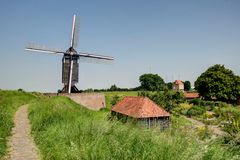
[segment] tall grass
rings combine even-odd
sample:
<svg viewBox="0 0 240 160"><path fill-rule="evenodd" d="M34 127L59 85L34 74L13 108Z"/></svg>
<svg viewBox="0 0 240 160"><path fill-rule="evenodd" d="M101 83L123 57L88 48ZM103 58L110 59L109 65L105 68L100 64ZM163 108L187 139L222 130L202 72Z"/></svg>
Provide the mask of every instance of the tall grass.
<svg viewBox="0 0 240 160"><path fill-rule="evenodd" d="M4 91L0 90L0 160L6 154L7 146L7 137L10 136L11 130L14 125L13 120L14 115L19 106L30 102L30 100L34 99L34 96L32 94L26 93L22 91Z"/></svg>
<svg viewBox="0 0 240 160"><path fill-rule="evenodd" d="M178 119L174 117L172 127L168 130L161 132L154 130L149 130L137 127L131 124L125 124L115 121L108 121L107 118L103 118L106 114L106 112L99 112L87 110L64 97L55 97L42 101L38 101L29 107L29 115L32 125L32 133L44 160L54 159L58 160L64 159L138 159L181 160L190 159L230 159L234 156L218 144L209 144L201 142L189 132L185 129L180 127L182 122L177 124Z"/></svg>

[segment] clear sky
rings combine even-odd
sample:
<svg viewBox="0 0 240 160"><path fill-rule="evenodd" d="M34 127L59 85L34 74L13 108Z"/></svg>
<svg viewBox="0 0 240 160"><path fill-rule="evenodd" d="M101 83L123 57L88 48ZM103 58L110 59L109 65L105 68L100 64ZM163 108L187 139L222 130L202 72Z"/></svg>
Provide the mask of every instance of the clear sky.
<svg viewBox="0 0 240 160"><path fill-rule="evenodd" d="M0 89L15 89L22 88L28 91L55 92L62 87L61 80L61 56L42 53L35 53L24 51L24 47L30 42L48 46L65 50L69 47L72 18L74 13L80 16L80 38L77 50L80 51L112 56L116 59L113 64L80 63L80 81L77 85L78 89L95 88L107 88L114 84L120 87L135 87L139 85L138 79L140 75L149 72L158 74L167 82L177 79L195 81L200 74L213 64L223 64L228 68L234 71L235 74L240 75L240 0L234 0L123 0L88 0L84 1L80 0L61 0L63 1L53 0L30 1L22 0L0 0Z"/></svg>

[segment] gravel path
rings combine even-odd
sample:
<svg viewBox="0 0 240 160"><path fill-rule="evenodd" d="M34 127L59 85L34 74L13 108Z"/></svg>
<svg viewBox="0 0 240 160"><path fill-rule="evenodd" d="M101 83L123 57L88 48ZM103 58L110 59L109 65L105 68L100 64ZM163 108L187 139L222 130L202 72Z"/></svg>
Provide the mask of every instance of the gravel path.
<svg viewBox="0 0 240 160"><path fill-rule="evenodd" d="M38 153L37 148L31 136L30 131L30 125L28 117L28 113L27 111L28 105L24 105L20 107L19 108L15 115L14 122L15 126L12 130L12 136L10 139L9 144L10 148L9 153L9 158L7 159L14 160L36 160L40 159Z"/></svg>
<svg viewBox="0 0 240 160"><path fill-rule="evenodd" d="M220 129L221 128L215 125L207 125L209 129L213 132L213 134L221 136L227 134L225 132ZM204 126L206 125L202 122L191 118L185 117L186 119L190 121L196 126Z"/></svg>

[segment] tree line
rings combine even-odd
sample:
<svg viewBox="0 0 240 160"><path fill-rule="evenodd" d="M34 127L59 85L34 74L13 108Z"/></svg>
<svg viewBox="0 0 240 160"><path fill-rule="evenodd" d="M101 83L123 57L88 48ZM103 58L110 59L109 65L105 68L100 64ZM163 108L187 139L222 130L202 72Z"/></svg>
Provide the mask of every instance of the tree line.
<svg viewBox="0 0 240 160"><path fill-rule="evenodd" d="M209 100L214 100L226 102L231 103L240 103L240 76L236 75L230 69L226 69L224 65L217 64L210 67L198 77L194 84L195 86L195 90L201 95L202 99ZM89 89L83 91L85 92L93 92L116 91L162 91L169 90L173 89L174 82L165 83L162 77L157 74L144 74L139 77L140 86L133 88L123 88L117 87L114 83L110 88L106 89ZM191 85L190 81L184 81L184 91L191 91Z"/></svg>

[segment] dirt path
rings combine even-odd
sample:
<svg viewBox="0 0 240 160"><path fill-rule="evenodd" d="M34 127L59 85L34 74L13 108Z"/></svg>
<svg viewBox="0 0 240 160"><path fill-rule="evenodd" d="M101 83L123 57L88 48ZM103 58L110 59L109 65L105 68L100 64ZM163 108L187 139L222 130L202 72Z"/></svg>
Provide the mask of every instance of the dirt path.
<svg viewBox="0 0 240 160"><path fill-rule="evenodd" d="M222 135L227 134L225 132L221 130L218 126L214 125L207 125L209 129L213 132L213 134L221 136ZM186 117L184 117L195 125L198 126L202 127L200 126L204 126L206 125L202 122L191 118Z"/></svg>
<svg viewBox="0 0 240 160"><path fill-rule="evenodd" d="M38 153L37 148L30 134L30 125L27 111L28 105L24 105L20 107L19 108L15 115L14 122L15 126L12 130L12 137L10 138L9 145L10 147L8 159L13 160L36 160L40 159Z"/></svg>

